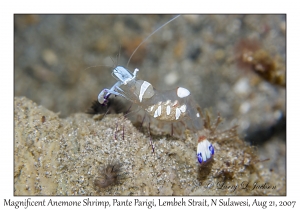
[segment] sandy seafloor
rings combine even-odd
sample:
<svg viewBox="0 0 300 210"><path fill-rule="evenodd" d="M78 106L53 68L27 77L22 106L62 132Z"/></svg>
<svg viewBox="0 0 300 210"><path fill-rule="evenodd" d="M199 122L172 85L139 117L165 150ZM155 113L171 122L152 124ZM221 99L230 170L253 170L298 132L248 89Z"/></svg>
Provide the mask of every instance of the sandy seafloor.
<svg viewBox="0 0 300 210"><path fill-rule="evenodd" d="M255 39L260 41L263 48L273 57L279 57L285 64L286 56L286 17L282 15L183 15L166 26L150 38L133 56L129 65L129 69L139 68L138 77L148 81L156 88L162 90L172 89L181 86L189 89L197 102L204 109L208 109L215 117L218 112L224 119L218 131L238 125L238 139L223 142L219 139L212 142L216 152L213 163L205 168L199 166L195 157L196 142L184 139L177 139L164 135L152 135L155 146L155 156L150 149L148 133L140 130L119 115L108 115L101 120L96 120L84 113L103 88L111 87L116 81L111 75L111 68L103 66L125 65L138 44L155 29L173 17L172 15L16 15L14 26L15 31L14 46L15 75L14 82L15 95L14 190L15 195L286 195L286 129L285 125L286 107L286 89L269 83L253 72L238 68L234 61L236 43L242 39ZM103 165L115 161L122 163L121 178L115 185L102 189L97 189L93 183ZM246 180L252 185L257 181L275 186L273 190L243 190L217 189L216 183L239 184ZM205 188L203 183L215 183L215 187ZM251 159L268 160L264 162L250 163ZM256 146L249 150L248 144ZM124 125L124 139L121 131ZM41 122L45 115L45 123Z"/></svg>

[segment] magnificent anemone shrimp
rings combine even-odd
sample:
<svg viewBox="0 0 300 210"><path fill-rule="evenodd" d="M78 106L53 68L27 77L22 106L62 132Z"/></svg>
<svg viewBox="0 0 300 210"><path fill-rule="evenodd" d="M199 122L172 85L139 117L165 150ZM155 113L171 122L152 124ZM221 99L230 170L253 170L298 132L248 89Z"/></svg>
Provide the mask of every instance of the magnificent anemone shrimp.
<svg viewBox="0 0 300 210"><path fill-rule="evenodd" d="M189 132L193 139L197 139L197 156L199 164L204 164L211 160L214 154L214 146L208 141L206 137L199 134L202 124L199 110L200 108L191 95L190 91L183 87L178 87L174 89L165 91L160 91L155 89L152 84L144 80L137 79L137 74L140 70L136 68L133 72L122 66L115 66L112 72L112 76L118 81L110 88L103 89L98 96L98 100L100 104L107 105L110 95L120 96L136 104L142 109L151 117L159 121L166 123L179 123L183 125L184 130ZM128 61L129 63L132 56L143 43L150 37L164 26L178 17L176 16L157 29L142 41L134 51ZM155 150L151 141L152 149Z"/></svg>

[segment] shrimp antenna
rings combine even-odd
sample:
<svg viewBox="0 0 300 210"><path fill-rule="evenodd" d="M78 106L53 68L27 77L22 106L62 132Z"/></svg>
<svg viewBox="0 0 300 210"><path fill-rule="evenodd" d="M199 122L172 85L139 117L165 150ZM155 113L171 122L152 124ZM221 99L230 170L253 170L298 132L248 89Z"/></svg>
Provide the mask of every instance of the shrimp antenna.
<svg viewBox="0 0 300 210"><path fill-rule="evenodd" d="M114 66L104 65L97 65L88 67L84 69L84 71L90 69L90 68L103 67L115 68L117 66L115 62L112 57L109 56L112 61Z"/></svg>
<svg viewBox="0 0 300 210"><path fill-rule="evenodd" d="M112 61L114 65L115 67L116 65L116 64L113 59L113 58L109 56Z"/></svg>
<svg viewBox="0 0 300 210"><path fill-rule="evenodd" d="M121 50L121 45L119 45L119 51L117 59L117 64L120 60Z"/></svg>
<svg viewBox="0 0 300 210"><path fill-rule="evenodd" d="M155 33L165 26L166 25L174 20L180 16L181 15L178 15L176 16L170 20L165 23L154 31L143 40L137 47L131 55L126 66L128 67L129 63L131 59L135 53L143 43L145 43L148 39L149 38Z"/></svg>
<svg viewBox="0 0 300 210"><path fill-rule="evenodd" d="M114 68L112 66L106 65L94 65L96 66L91 66L84 69L83 71L85 71L91 68L102 67L107 67Z"/></svg>

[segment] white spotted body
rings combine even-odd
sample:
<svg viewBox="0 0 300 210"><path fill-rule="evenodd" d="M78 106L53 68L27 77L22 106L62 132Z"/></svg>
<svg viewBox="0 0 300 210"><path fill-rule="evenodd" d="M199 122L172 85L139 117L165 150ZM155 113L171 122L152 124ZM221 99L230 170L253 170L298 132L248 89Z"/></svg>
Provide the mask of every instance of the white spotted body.
<svg viewBox="0 0 300 210"><path fill-rule="evenodd" d="M110 94L119 95L129 100L143 108L150 116L156 119L161 121L172 122L183 122L188 130L195 132L201 128L200 114L196 109L198 105L196 103L193 99L190 93L187 89L180 87L174 90L162 91L155 90L152 85L148 82L143 80L135 80L138 69L135 69L134 73L121 66L117 66L114 70L112 74L115 78L119 80L111 89L105 89L99 94L98 99L101 104L105 103ZM128 76L131 75L131 78Z"/></svg>
<svg viewBox="0 0 300 210"><path fill-rule="evenodd" d="M98 96L98 100L100 104L106 104L110 95L113 94L117 96L121 96L143 108L150 116L157 120L164 122L175 123L179 122L184 125L184 130L188 130L198 139L197 154L199 164L205 163L212 158L214 151L212 144L205 138L204 141L198 134L201 128L202 124L199 111L198 110L199 105L195 102L190 93L186 88L180 87L172 90L164 91L155 90L151 83L143 80L136 80L138 69L136 68L133 73L124 67L122 66L117 66L113 69L112 76L118 80L111 88L102 90Z"/></svg>

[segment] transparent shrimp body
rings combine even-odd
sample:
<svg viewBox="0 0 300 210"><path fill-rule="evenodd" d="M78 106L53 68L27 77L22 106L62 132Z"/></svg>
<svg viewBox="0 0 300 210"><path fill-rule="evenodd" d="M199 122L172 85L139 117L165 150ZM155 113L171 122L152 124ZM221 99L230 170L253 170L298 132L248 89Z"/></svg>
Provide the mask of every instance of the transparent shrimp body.
<svg viewBox="0 0 300 210"><path fill-rule="evenodd" d="M121 66L118 66L113 69L112 76L118 80L110 89L103 89L98 96L99 103L106 104L108 99L111 94L121 96L129 100L143 108L150 116L160 121L168 122L172 123L176 122L180 122L184 125L184 129L188 130L198 139L197 154L198 160L200 164L204 163L210 160L214 153L214 149L211 143L205 138L199 137L198 132L202 126L200 116L200 114L197 109L198 105L191 96L190 91L182 87L179 87L173 90L161 91L155 90L149 82L142 80L136 80L136 75L139 70L135 69L133 73Z"/></svg>

